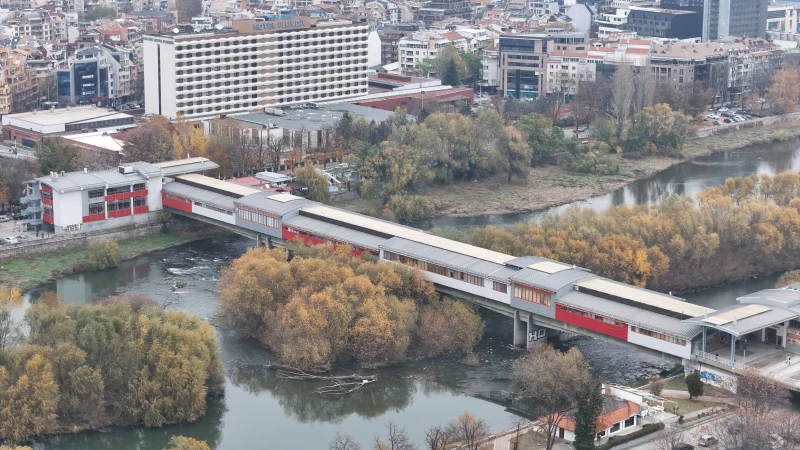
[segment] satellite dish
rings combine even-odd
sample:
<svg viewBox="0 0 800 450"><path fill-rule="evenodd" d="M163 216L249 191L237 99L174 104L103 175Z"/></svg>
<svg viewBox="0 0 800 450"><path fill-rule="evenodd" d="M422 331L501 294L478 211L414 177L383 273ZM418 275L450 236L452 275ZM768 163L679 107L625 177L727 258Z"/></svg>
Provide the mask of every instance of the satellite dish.
<svg viewBox="0 0 800 450"><path fill-rule="evenodd" d="M222 24L217 24L216 26L215 24L215 29L220 30L224 29Z"/></svg>
<svg viewBox="0 0 800 450"><path fill-rule="evenodd" d="M172 32L175 34L178 34L180 32L179 28L173 28Z"/></svg>

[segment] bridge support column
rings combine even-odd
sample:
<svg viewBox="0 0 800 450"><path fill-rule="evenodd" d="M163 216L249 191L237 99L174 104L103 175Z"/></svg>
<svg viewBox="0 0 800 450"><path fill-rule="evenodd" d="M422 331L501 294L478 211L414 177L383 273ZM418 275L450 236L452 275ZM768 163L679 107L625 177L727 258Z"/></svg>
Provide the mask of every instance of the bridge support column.
<svg viewBox="0 0 800 450"><path fill-rule="evenodd" d="M256 247L259 248L263 245L262 241L261 236L260 234L257 234L255 239L256 243Z"/></svg>
<svg viewBox="0 0 800 450"><path fill-rule="evenodd" d="M514 311L514 332L513 345L520 347L526 347L527 337L527 332L531 324L527 324L522 321L520 311Z"/></svg>

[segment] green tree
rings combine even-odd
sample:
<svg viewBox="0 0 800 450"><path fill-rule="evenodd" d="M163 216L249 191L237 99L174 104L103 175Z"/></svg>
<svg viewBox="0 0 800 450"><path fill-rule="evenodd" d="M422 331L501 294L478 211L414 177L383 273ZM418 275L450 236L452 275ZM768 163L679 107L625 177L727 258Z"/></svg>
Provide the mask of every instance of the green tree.
<svg viewBox="0 0 800 450"><path fill-rule="evenodd" d="M563 131L560 127L554 126L551 120L539 114L531 113L522 117L514 123L514 126L522 132L526 139L531 150L532 157L531 161L533 165L541 164L545 159L551 156L563 145L564 135Z"/></svg>
<svg viewBox="0 0 800 450"><path fill-rule="evenodd" d="M379 146L375 154L366 157L360 173L364 179L362 188L365 192L377 195L386 201L393 195L406 193L417 184L425 180L429 180L432 175L420 152L417 148L407 145L399 145L393 141L387 141Z"/></svg>
<svg viewBox="0 0 800 450"><path fill-rule="evenodd" d="M71 145L64 144L60 138L43 138L37 145L35 153L42 173L48 174L51 172L69 172L75 170L75 165L78 155L78 149Z"/></svg>
<svg viewBox="0 0 800 450"><path fill-rule="evenodd" d="M124 138L125 143L124 148L124 157L125 161L130 162L142 161L149 162L159 162L171 160L174 154L174 142L170 125L168 119L162 116L157 116L150 119L145 123L136 127L127 134Z"/></svg>
<svg viewBox="0 0 800 450"><path fill-rule="evenodd" d="M331 200L331 196L329 188L329 183L325 176L316 169L313 165L309 163L302 167L295 168L294 172L294 176L303 183L305 184L308 189L308 198L321 203L329 204Z"/></svg>
<svg viewBox="0 0 800 450"><path fill-rule="evenodd" d="M392 195L386 205L386 206L400 223L413 223L433 216L437 207L436 201L430 197L413 195Z"/></svg>
<svg viewBox="0 0 800 450"><path fill-rule="evenodd" d="M628 137L624 146L626 151L639 152L648 155L678 156L682 150L688 133L688 119L681 113L673 112L668 104L658 104L645 108L634 116L634 125L628 130Z"/></svg>
<svg viewBox="0 0 800 450"><path fill-rule="evenodd" d="M576 399L577 407L574 418L575 426L575 439L574 444L575 450L590 450L595 448L594 442L595 433L598 427L598 420L603 408L603 400L601 392L601 384L591 382L582 385L576 393Z"/></svg>
<svg viewBox="0 0 800 450"><path fill-rule="evenodd" d="M479 54L465 51L459 51L459 54L466 67L467 78L470 80L470 85L474 86L482 80L483 72L483 62Z"/></svg>
<svg viewBox="0 0 800 450"><path fill-rule="evenodd" d="M686 376L685 380L689 394L690 398L696 398L703 395L704 388L704 384L700 377L700 373L697 369L690 374Z"/></svg>
<svg viewBox="0 0 800 450"><path fill-rule="evenodd" d="M459 78L458 69L455 60L451 59L447 63L442 79L443 84L454 86L458 86L461 84Z"/></svg>
<svg viewBox="0 0 800 450"><path fill-rule="evenodd" d="M116 242L107 240L92 242L88 246L86 265L90 270L104 270L116 266L120 260L119 247Z"/></svg>

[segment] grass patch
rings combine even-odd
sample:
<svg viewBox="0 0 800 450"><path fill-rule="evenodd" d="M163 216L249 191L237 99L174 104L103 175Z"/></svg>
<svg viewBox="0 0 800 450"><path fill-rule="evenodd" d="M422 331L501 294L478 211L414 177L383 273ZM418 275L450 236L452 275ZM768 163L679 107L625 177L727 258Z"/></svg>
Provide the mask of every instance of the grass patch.
<svg viewBox="0 0 800 450"><path fill-rule="evenodd" d="M703 402L695 400L681 399L669 399L672 401L676 402L678 406L678 410L677 415L684 416L690 413L721 405L721 403L713 402ZM674 413L671 403L670 404L665 405L665 412Z"/></svg>
<svg viewBox="0 0 800 450"><path fill-rule="evenodd" d="M87 257L87 246L65 249L0 260L0 285L6 285L15 286L25 291L53 280L61 276L79 271ZM200 232L179 232L161 233L118 241L121 260L133 258L142 254L198 240L221 235L219 231L202 231Z"/></svg>
<svg viewBox="0 0 800 450"><path fill-rule="evenodd" d="M722 398L729 398L734 396L734 394L725 390L712 385L706 384L704 387L703 395ZM689 392L684 378L677 378L667 381L664 390L671 390Z"/></svg>

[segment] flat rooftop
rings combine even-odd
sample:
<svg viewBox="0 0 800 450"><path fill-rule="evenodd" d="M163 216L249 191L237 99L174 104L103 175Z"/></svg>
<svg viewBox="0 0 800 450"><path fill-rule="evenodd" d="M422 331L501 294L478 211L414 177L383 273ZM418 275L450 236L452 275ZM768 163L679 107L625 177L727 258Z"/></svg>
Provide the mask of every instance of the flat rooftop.
<svg viewBox="0 0 800 450"><path fill-rule="evenodd" d="M604 295L610 298L666 314L672 313L686 319L714 312L714 310L687 302L679 298L602 278L595 278L574 283L580 291L588 293Z"/></svg>
<svg viewBox="0 0 800 450"><path fill-rule="evenodd" d="M62 139L76 142L82 144L100 148L111 151L119 152L123 152L124 143L120 140L113 137L107 132L101 131L84 133L62 136Z"/></svg>
<svg viewBox="0 0 800 450"><path fill-rule="evenodd" d="M86 107L76 107L55 109L51 111L47 110L5 115L2 122L6 123L6 119L11 119L23 121L42 126L48 126L88 121L114 115L131 117L129 115L115 111L109 111L104 108L100 108L92 106Z"/></svg>
<svg viewBox="0 0 800 450"><path fill-rule="evenodd" d="M362 117L369 123L373 122L380 123L386 120L391 116L392 112L358 105L346 104L335 104L317 108L283 109L285 115L281 116L265 113L236 115L231 117L242 121L264 125L274 124L278 127L288 129L314 131L337 125L346 111L357 118Z"/></svg>

